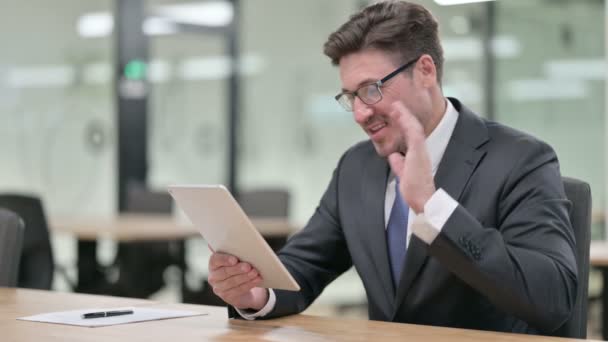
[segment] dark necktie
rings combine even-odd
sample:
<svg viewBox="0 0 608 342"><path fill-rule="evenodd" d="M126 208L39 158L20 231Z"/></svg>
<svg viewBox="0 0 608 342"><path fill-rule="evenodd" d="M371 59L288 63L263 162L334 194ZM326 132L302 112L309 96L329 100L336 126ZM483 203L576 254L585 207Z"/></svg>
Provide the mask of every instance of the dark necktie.
<svg viewBox="0 0 608 342"><path fill-rule="evenodd" d="M409 208L401 196L399 188L399 180L397 179L395 187L395 198L386 229L388 249L393 282L396 290L399 284L400 277L402 268L405 261L406 251L407 226L408 218Z"/></svg>

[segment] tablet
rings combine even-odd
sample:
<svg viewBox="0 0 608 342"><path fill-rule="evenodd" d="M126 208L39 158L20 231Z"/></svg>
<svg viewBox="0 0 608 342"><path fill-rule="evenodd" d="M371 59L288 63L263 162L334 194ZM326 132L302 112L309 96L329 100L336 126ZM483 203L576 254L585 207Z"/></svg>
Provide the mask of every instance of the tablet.
<svg viewBox="0 0 608 342"><path fill-rule="evenodd" d="M249 263L258 270L262 277L261 287L296 291L301 290L299 286L261 235L254 226L240 206L226 188L221 185L172 185L168 187L168 191L214 251L230 254L236 256L242 261Z"/></svg>

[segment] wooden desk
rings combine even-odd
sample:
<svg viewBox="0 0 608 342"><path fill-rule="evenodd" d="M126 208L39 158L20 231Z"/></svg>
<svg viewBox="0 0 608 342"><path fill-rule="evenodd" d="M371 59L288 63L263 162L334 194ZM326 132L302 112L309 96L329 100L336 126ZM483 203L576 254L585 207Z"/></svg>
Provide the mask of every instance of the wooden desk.
<svg viewBox="0 0 608 342"><path fill-rule="evenodd" d="M107 238L118 241L147 241L181 239L200 236L199 231L189 223L178 223L171 215L161 214L121 214L113 218L76 217L66 218L51 218L50 228L52 232L70 234L81 240L95 240L99 238ZM253 217L252 223L264 237L288 236L294 232L296 228L283 218Z"/></svg>
<svg viewBox="0 0 608 342"><path fill-rule="evenodd" d="M445 341L579 341L574 339L560 339L548 337L487 332L360 320L345 319L298 315L273 320L259 321L229 320L225 308L195 305L175 304L161 304L145 300L32 290L0 288L0 328L3 340L19 342L110 341L146 342L178 340L182 342L197 341L320 341L428 341L432 342ZM209 315L94 328L90 328L15 320L16 318L45 312L71 310L90 307L114 307L116 306L152 306L160 308L180 309L204 312Z"/></svg>

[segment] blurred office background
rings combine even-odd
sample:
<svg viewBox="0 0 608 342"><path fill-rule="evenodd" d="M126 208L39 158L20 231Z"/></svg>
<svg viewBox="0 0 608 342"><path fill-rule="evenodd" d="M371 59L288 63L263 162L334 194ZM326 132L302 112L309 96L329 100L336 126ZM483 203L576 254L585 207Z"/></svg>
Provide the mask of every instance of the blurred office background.
<svg viewBox="0 0 608 342"><path fill-rule="evenodd" d="M150 191L163 192L169 183L224 183L241 192L257 189L285 189L289 194L288 221L301 228L314 210L340 156L351 144L366 138L349 114L341 109L332 97L341 89L337 70L321 52L325 38L368 0L327 0L289 1L281 0L219 1L121 0L25 0L11 3L0 15L0 144L0 192L26 192L41 197L48 217L112 217L125 210L126 188L135 183ZM605 185L606 4L605 0L501 0L448 6L433 0L421 0L439 19L446 59L444 94L457 97L479 114L536 135L553 145L560 159L562 174L588 181L593 197L593 239L604 239ZM309 312L323 314L367 314L359 309L365 295L355 273L351 271L329 287ZM186 241L187 281L195 289L205 275L208 251L200 238ZM55 262L74 278L78 256L74 236L51 233ZM115 241L101 239L96 252L101 264L111 264L117 249ZM176 272L166 272L167 286L154 295L167 300L177 299ZM55 277L53 289L69 290L62 277ZM591 287L600 281L592 276Z"/></svg>

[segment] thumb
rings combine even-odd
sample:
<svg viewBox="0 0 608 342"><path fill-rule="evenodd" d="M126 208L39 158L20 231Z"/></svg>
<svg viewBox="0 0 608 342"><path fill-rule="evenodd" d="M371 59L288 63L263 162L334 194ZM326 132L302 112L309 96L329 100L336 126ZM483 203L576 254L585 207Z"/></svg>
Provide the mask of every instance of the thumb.
<svg viewBox="0 0 608 342"><path fill-rule="evenodd" d="M404 160L404 156L400 153L396 152L391 154L388 157L388 161L392 170L393 174L400 176L403 170Z"/></svg>

